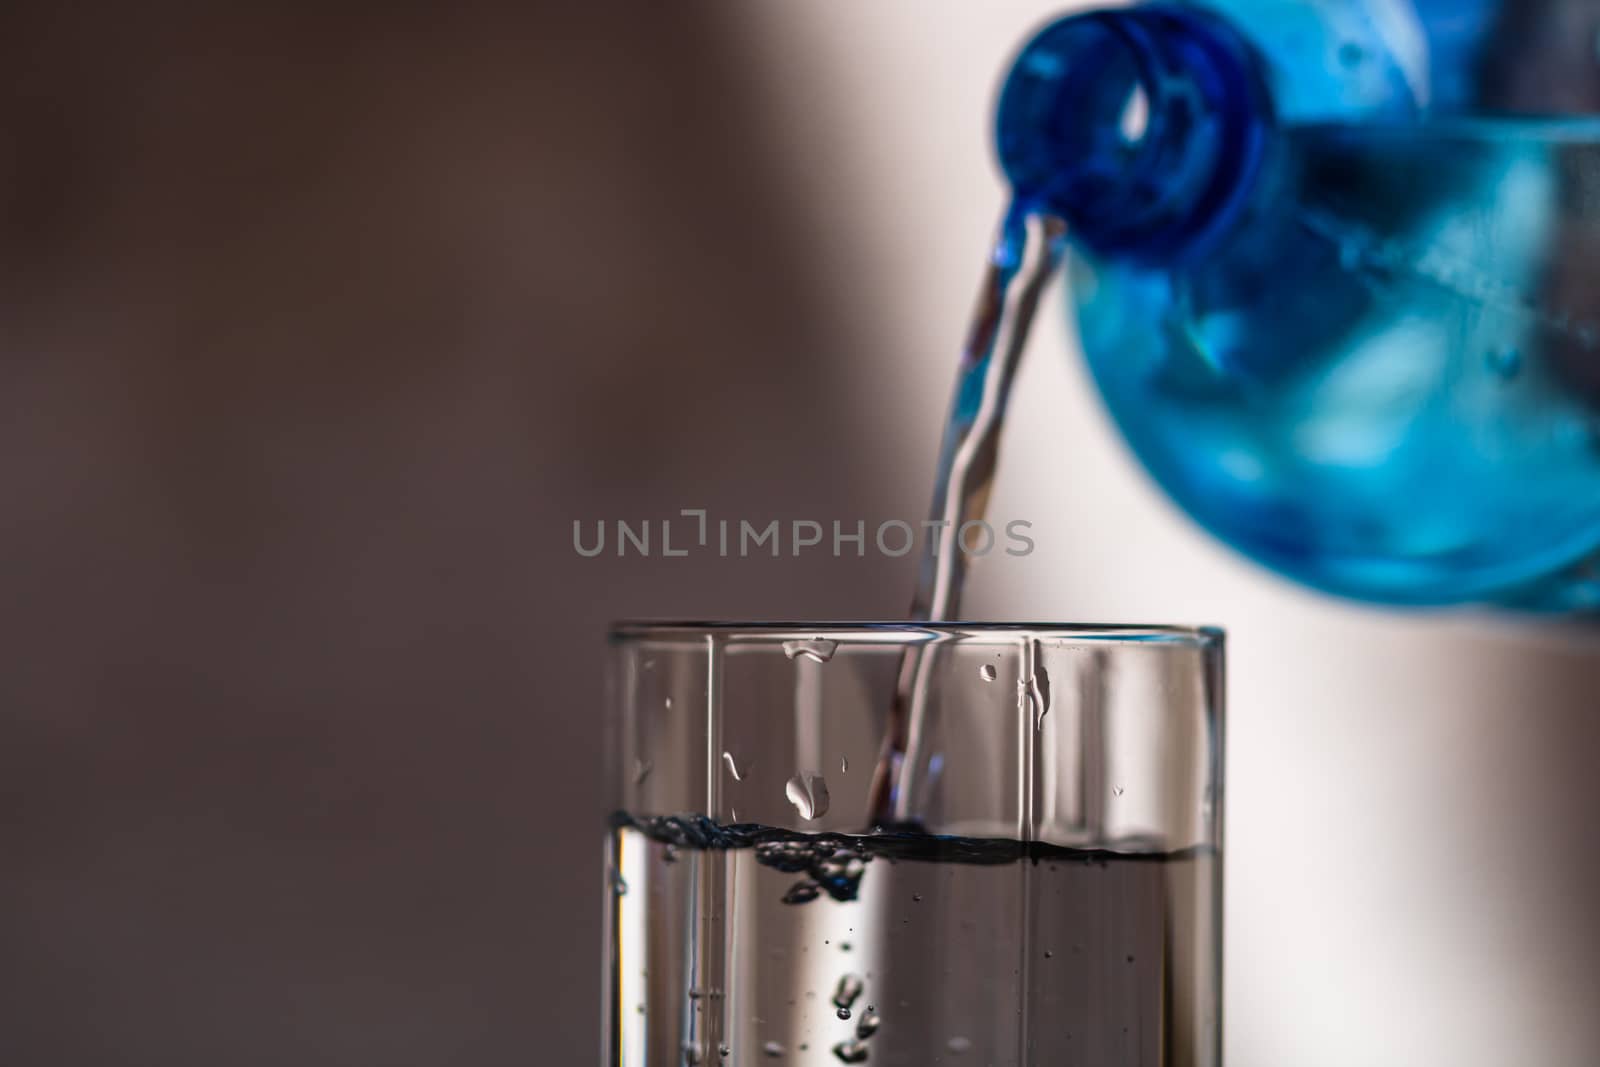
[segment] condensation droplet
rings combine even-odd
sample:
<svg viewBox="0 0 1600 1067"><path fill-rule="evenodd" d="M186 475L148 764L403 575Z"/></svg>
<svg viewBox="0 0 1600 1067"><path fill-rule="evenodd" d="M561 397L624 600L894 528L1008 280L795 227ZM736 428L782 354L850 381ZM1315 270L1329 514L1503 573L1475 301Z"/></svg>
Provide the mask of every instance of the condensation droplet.
<svg viewBox="0 0 1600 1067"><path fill-rule="evenodd" d="M949 1038L946 1044L947 1049L953 1053L958 1054L962 1054L970 1050L972 1046L971 1041L963 1036L958 1035Z"/></svg>
<svg viewBox="0 0 1600 1067"><path fill-rule="evenodd" d="M991 664L985 664L980 669L980 676L984 682L991 682L995 680L997 676L996 668Z"/></svg>
<svg viewBox="0 0 1600 1067"><path fill-rule="evenodd" d="M808 771L799 773L791 777L786 784L786 796L803 820L810 820L820 819L829 809L829 795L825 779L818 773Z"/></svg>
<svg viewBox="0 0 1600 1067"><path fill-rule="evenodd" d="M847 756L841 756L840 766L841 774L847 773L849 765L848 758Z"/></svg>
<svg viewBox="0 0 1600 1067"><path fill-rule="evenodd" d="M718 1045L718 1052L720 1057L725 1058L729 1056L731 1052L731 1046L725 1042Z"/></svg>
<svg viewBox="0 0 1600 1067"><path fill-rule="evenodd" d="M783 642L783 650L787 658L791 660L803 656L819 663L827 663L832 657L837 647L837 641L817 638L806 640L792 640Z"/></svg>
<svg viewBox="0 0 1600 1067"><path fill-rule="evenodd" d="M730 774L735 782L743 782L743 774L737 765L734 757L730 751L723 751L722 756L723 760Z"/></svg>
<svg viewBox="0 0 1600 1067"><path fill-rule="evenodd" d="M783 1045L776 1041L769 1040L763 1044L762 1049L763 1055L769 1058L779 1058L785 1055L785 1049Z"/></svg>
<svg viewBox="0 0 1600 1067"><path fill-rule="evenodd" d="M618 896L625 895L628 891L628 884L620 871L613 867L608 870L608 878L613 892Z"/></svg>
<svg viewBox="0 0 1600 1067"><path fill-rule="evenodd" d="M871 1037L879 1028L881 1024L881 1018L870 1005L857 1022L856 1034L858 1038L863 1039Z"/></svg>
<svg viewBox="0 0 1600 1067"><path fill-rule="evenodd" d="M1125 791L1124 787L1120 786L1113 786L1113 792L1115 796L1120 797L1124 795Z"/></svg>
<svg viewBox="0 0 1600 1067"><path fill-rule="evenodd" d="M861 977L853 973L846 973L840 978L832 998L835 1005L846 1012L841 1018L848 1018L848 1010L861 995L864 988L864 982Z"/></svg>
<svg viewBox="0 0 1600 1067"><path fill-rule="evenodd" d="M837 1017L842 1020L847 1020L851 1018L851 1009L847 1007L839 1007L836 1012Z"/></svg>

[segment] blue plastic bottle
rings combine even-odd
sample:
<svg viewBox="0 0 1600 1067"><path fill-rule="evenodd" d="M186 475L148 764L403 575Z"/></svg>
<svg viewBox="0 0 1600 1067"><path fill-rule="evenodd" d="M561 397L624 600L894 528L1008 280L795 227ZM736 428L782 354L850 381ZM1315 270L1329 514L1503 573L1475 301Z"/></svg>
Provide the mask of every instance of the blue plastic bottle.
<svg viewBox="0 0 1600 1067"><path fill-rule="evenodd" d="M1163 2L1069 17L1045 28L1020 54L1000 96L998 155L1023 209L1064 217L1072 237L1069 286L1086 355L1107 404L1137 455L1172 497L1222 540L1294 579L1345 596L1400 605L1488 602L1554 611L1592 610L1600 601L1600 124L1600 5L1558 0L1216 0L1208 5Z"/></svg>

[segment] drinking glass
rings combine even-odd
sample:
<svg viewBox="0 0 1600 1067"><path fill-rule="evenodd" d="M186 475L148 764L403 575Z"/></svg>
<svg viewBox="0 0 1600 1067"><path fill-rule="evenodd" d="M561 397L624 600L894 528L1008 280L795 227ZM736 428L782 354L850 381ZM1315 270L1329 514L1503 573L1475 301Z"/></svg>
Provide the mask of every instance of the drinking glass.
<svg viewBox="0 0 1600 1067"><path fill-rule="evenodd" d="M641 1067L692 1064L1086 1065L1090 1067L1217 1067L1220 1055L1223 636L1218 630L1150 626L1044 626L997 624L641 624L616 626L610 640L608 721L613 807L606 840L606 954L602 1064Z"/></svg>

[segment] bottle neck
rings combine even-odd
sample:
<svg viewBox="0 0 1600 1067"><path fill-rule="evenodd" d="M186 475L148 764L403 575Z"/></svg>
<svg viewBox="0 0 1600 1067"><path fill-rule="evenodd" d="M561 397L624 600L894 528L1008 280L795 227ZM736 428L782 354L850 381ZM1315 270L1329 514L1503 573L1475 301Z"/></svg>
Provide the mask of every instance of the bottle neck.
<svg viewBox="0 0 1600 1067"><path fill-rule="evenodd" d="M1273 125L1271 103L1254 54L1240 35L1218 17L1177 4L1154 3L1132 8L1070 16L1048 26L1023 48L1002 89L995 126L999 160L1023 209L1063 216L1077 242L1101 254L1152 262L1172 262L1198 253L1237 217L1253 187Z"/></svg>

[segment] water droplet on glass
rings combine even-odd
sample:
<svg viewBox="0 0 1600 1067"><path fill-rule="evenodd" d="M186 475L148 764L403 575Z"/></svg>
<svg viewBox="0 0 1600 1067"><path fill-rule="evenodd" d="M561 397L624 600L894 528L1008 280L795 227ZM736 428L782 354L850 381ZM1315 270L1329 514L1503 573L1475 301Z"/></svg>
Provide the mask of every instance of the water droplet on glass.
<svg viewBox="0 0 1600 1067"><path fill-rule="evenodd" d="M857 1022L857 1038L864 1039L871 1037L879 1028L881 1024L881 1017L869 1006Z"/></svg>
<svg viewBox="0 0 1600 1067"><path fill-rule="evenodd" d="M961 1054L970 1050L972 1046L971 1041L963 1036L958 1035L950 1038L946 1043L947 1049L953 1053L957 1054Z"/></svg>
<svg viewBox="0 0 1600 1067"><path fill-rule="evenodd" d="M634 761L633 778L633 785L641 785L649 776L653 768L653 763L647 760L637 759Z"/></svg>
<svg viewBox="0 0 1600 1067"><path fill-rule="evenodd" d="M1050 950L1045 950L1044 954L1044 958L1049 959L1053 958L1054 953Z"/></svg>
<svg viewBox="0 0 1600 1067"><path fill-rule="evenodd" d="M849 764L847 756L841 756L840 769L842 774L847 773Z"/></svg>
<svg viewBox="0 0 1600 1067"><path fill-rule="evenodd" d="M1490 349L1486 357L1490 371L1503 380L1513 380L1520 372L1522 365L1521 351L1513 347L1504 346Z"/></svg>
<svg viewBox="0 0 1600 1067"><path fill-rule="evenodd" d="M839 947L841 951L848 952L852 950L852 944L847 941L841 941Z"/></svg>
<svg viewBox="0 0 1600 1067"><path fill-rule="evenodd" d="M820 895L821 889L816 883L806 880L802 880L791 886L781 899L783 903L793 905L807 903L816 899Z"/></svg>
<svg viewBox="0 0 1600 1067"><path fill-rule="evenodd" d="M837 647L837 641L815 638L807 640L792 640L783 642L783 650L787 658L791 660L803 656L819 663L826 663L831 659Z"/></svg>
<svg viewBox="0 0 1600 1067"><path fill-rule="evenodd" d="M917 893L913 893L912 898L913 902L920 902L923 900L923 896Z"/></svg>
<svg viewBox="0 0 1600 1067"><path fill-rule="evenodd" d="M833 1047L832 1051L836 1058L847 1064L857 1064L865 1062L868 1057L868 1049L862 1042L853 1039L838 1043Z"/></svg>
<svg viewBox="0 0 1600 1067"><path fill-rule="evenodd" d="M839 1007L836 1012L837 1017L842 1020L848 1020L851 1016L851 1009L847 1007Z"/></svg>
<svg viewBox="0 0 1600 1067"><path fill-rule="evenodd" d="M1120 797L1124 795L1125 791L1124 787L1120 786L1113 786L1113 792L1115 796Z"/></svg>
<svg viewBox="0 0 1600 1067"><path fill-rule="evenodd" d="M728 1057L731 1052L731 1046L725 1042L718 1045L718 1052L720 1057L724 1058Z"/></svg>
<svg viewBox="0 0 1600 1067"><path fill-rule="evenodd" d="M985 664L980 669L980 676L984 682L991 682L995 680L997 676L996 668L990 664Z"/></svg>
<svg viewBox="0 0 1600 1067"><path fill-rule="evenodd" d="M733 778L735 782L743 782L743 776L731 752L725 750L722 755L723 760L730 774Z"/></svg>
<svg viewBox="0 0 1600 1067"><path fill-rule="evenodd" d="M769 1058L777 1058L782 1057L785 1053L785 1049L783 1045L776 1041L768 1040L762 1047L763 1054Z"/></svg>
<svg viewBox="0 0 1600 1067"><path fill-rule="evenodd" d="M620 872L614 868L608 869L608 876L611 886L612 891L618 896L625 895L628 891L628 886L626 881Z"/></svg>
<svg viewBox="0 0 1600 1067"><path fill-rule="evenodd" d="M820 819L829 809L829 794L825 780L822 775L810 771L799 773L791 777L786 784L786 796L803 820L810 820Z"/></svg>
<svg viewBox="0 0 1600 1067"><path fill-rule="evenodd" d="M841 977L832 998L835 1005L841 1009L849 1009L860 996L864 988L864 983L860 976L852 973L847 973ZM847 1014L840 1017L847 1018Z"/></svg>

